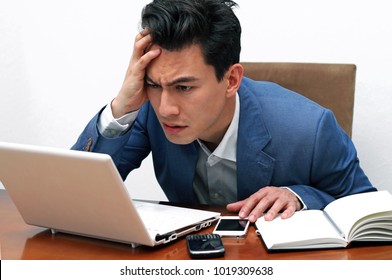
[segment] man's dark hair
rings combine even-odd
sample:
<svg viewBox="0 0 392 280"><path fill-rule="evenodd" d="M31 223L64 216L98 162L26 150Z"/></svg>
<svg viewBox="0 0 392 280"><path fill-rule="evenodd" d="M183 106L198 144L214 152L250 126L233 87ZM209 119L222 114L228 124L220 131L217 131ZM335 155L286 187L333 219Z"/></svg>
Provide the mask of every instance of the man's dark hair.
<svg viewBox="0 0 392 280"><path fill-rule="evenodd" d="M199 44L205 59L205 63L214 67L216 75L218 81L222 80L224 75L231 65L239 62L241 47L240 39L241 35L241 27L238 19L231 8L237 6L236 2L221 0L155 0L143 8L141 26L144 29L148 29L153 39L152 43L170 51L177 51L187 47L193 44Z"/></svg>

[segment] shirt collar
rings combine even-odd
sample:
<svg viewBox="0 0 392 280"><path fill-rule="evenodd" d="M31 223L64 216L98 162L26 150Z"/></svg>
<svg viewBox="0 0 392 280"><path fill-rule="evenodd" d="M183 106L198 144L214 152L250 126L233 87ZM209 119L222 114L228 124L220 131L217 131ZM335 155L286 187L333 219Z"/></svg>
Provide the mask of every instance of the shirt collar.
<svg viewBox="0 0 392 280"><path fill-rule="evenodd" d="M240 107L240 101L239 96L237 91L236 96L235 109L234 113L233 118L223 138L212 154L207 147L198 139L198 142L203 150L210 158L208 159L218 157L216 158L224 159L236 162L237 138L239 121Z"/></svg>

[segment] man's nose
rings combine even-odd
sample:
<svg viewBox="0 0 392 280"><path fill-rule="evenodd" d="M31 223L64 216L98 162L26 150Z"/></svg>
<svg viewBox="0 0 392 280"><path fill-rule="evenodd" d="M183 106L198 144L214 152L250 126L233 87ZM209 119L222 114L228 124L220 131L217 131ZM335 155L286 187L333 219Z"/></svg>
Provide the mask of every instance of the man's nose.
<svg viewBox="0 0 392 280"><path fill-rule="evenodd" d="M174 96L167 90L163 88L161 95L161 97L159 109L159 114L163 117L168 117L174 115L178 115L179 113L179 108L176 101Z"/></svg>

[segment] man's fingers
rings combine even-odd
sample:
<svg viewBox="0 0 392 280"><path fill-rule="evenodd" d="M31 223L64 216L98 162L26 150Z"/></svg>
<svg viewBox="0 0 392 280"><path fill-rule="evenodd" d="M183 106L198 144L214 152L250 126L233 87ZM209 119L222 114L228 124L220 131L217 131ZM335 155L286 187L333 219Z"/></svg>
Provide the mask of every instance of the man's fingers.
<svg viewBox="0 0 392 280"><path fill-rule="evenodd" d="M150 34L144 35L144 36L139 33L136 37L134 44L133 54L132 55L131 60L131 64L136 61L145 54L147 48L151 45L152 41L152 38Z"/></svg>
<svg viewBox="0 0 392 280"><path fill-rule="evenodd" d="M293 214L294 216L295 210L296 212L296 208L293 204L292 206L290 206L281 214L281 218L284 219L290 218Z"/></svg>
<svg viewBox="0 0 392 280"><path fill-rule="evenodd" d="M264 191L260 190L259 191L250 196L249 198L245 200L245 202L243 206L240 210L240 216L248 217L248 218L251 222L255 222L264 212L268 207L270 207L271 202L269 197L265 195Z"/></svg>
<svg viewBox="0 0 392 280"><path fill-rule="evenodd" d="M137 78L139 80L144 80L145 75L145 71L147 67L151 62L154 59L160 55L161 51L162 50L158 48L150 51L143 55L138 61L133 64L130 73L128 73L128 75L132 73L132 76Z"/></svg>
<svg viewBox="0 0 392 280"><path fill-rule="evenodd" d="M243 205L244 203L244 201L236 201L238 202L231 203L226 206L226 209L231 212L239 212L239 211Z"/></svg>
<svg viewBox="0 0 392 280"><path fill-rule="evenodd" d="M239 216L242 218L248 217L250 222L254 222L265 213L264 218L266 221L270 221L274 219L280 212L282 212L281 216L283 219L291 217L295 211L300 209L300 204L296 196L291 192L287 190L276 187L266 187L253 194L248 198L242 201L237 202L229 204L226 208L230 211L234 211L239 212Z"/></svg>
<svg viewBox="0 0 392 280"><path fill-rule="evenodd" d="M284 208L285 204L283 204L278 198L266 213L265 212L264 218L266 221L270 221L274 219L283 208Z"/></svg>
<svg viewBox="0 0 392 280"><path fill-rule="evenodd" d="M137 35L135 38L135 42L139 40L144 37L150 33L148 29L142 29Z"/></svg>
<svg viewBox="0 0 392 280"><path fill-rule="evenodd" d="M240 201L233 203L227 205L227 210L233 212L238 212L239 217L242 218L246 218L248 217L250 212L253 208L253 207L250 203L248 197L248 199Z"/></svg>

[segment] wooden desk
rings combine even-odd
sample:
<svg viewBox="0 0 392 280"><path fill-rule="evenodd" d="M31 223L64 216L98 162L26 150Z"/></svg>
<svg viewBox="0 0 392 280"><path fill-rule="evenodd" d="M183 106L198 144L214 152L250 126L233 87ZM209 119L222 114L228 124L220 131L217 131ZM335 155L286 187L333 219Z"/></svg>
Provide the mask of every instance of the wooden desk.
<svg viewBox="0 0 392 280"><path fill-rule="evenodd" d="M0 190L0 238L1 258L10 260L23 259L39 259L43 260L54 259L78 260L87 259L132 259L147 260L156 259L167 260L190 259L186 246L185 239L181 238L173 243L153 248L143 246L133 249L125 244L99 240L60 233L53 236L48 229L26 225L5 190ZM255 259L278 260L289 259L303 260L310 259L315 260L364 259L375 259L392 260L392 246L384 244L373 245L369 244L356 245L348 249L343 249L283 252L267 252L260 238L256 234L255 229L252 225L246 238L241 240L223 238L226 251L224 259ZM212 232L212 227L201 231L207 233Z"/></svg>

